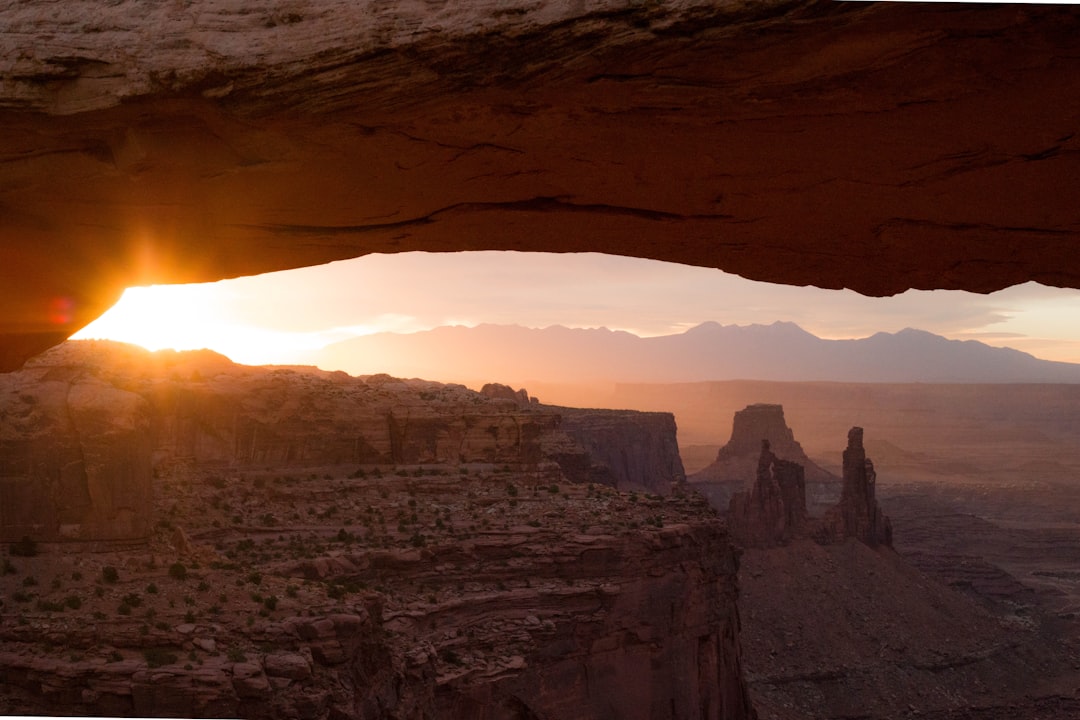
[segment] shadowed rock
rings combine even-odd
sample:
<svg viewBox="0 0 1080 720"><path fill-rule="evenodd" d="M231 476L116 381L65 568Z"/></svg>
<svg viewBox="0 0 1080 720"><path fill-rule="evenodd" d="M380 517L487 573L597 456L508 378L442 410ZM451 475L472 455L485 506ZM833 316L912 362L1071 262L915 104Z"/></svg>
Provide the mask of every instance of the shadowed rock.
<svg viewBox="0 0 1080 720"><path fill-rule="evenodd" d="M719 510L726 510L733 494L748 487L760 464L762 441L767 442L774 459L795 463L801 466L804 486L814 502L835 502L839 478L819 467L808 458L786 422L782 405L757 403L735 413L730 441L720 449L714 462L687 479Z"/></svg>
<svg viewBox="0 0 1080 720"><path fill-rule="evenodd" d="M844 538L853 537L872 547L881 545L892 546L892 527L889 518L884 515L876 500L876 473L872 462L866 455L863 445L863 427L852 427L848 434L848 445L843 455L843 489L840 503L828 511L823 521L822 538L825 542L842 542Z"/></svg>
<svg viewBox="0 0 1080 720"><path fill-rule="evenodd" d="M756 480L751 492L739 492L732 496L727 517L729 529L736 540L745 546L754 547L769 547L789 542L804 527L807 517L805 491L804 468L797 463L779 459L771 452L769 440L762 440Z"/></svg>

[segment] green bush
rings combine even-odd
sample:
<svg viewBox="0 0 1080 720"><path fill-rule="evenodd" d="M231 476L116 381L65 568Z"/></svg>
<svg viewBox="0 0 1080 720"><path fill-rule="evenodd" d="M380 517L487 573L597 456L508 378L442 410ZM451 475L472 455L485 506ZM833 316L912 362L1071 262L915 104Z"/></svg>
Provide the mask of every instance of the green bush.
<svg viewBox="0 0 1080 720"><path fill-rule="evenodd" d="M183 563L175 562L169 567L169 576L177 580L185 580L187 576L187 569Z"/></svg>
<svg viewBox="0 0 1080 720"><path fill-rule="evenodd" d="M112 566L106 566L102 568L102 578L106 583L115 584L119 579L119 575L117 569Z"/></svg>

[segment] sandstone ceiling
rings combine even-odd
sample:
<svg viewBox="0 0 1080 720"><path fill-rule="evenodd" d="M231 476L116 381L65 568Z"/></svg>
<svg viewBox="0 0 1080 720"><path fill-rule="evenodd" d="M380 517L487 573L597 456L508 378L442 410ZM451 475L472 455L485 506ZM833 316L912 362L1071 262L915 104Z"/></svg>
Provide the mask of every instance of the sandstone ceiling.
<svg viewBox="0 0 1080 720"><path fill-rule="evenodd" d="M1068 6L575 0L458 1L195 0L155 3L27 0L0 9L0 372L68 336L105 310L127 285L203 281L314 264L376 252L494 249L609 252L714 267L755 279L890 294L910 288L959 288L987 292L1026 280L1080 288L1080 12Z"/></svg>

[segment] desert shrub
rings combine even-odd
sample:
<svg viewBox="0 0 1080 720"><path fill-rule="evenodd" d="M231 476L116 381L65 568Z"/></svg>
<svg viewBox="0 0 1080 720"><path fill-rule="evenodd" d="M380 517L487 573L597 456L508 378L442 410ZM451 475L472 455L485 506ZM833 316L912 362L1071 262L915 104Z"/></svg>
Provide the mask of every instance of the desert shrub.
<svg viewBox="0 0 1080 720"><path fill-rule="evenodd" d="M146 587L145 591L149 594L158 594L158 588L155 583L151 582Z"/></svg>
<svg viewBox="0 0 1080 720"><path fill-rule="evenodd" d="M24 603L29 602L33 598L32 594L20 591L16 591L12 594L12 598L15 602Z"/></svg>
<svg viewBox="0 0 1080 720"><path fill-rule="evenodd" d="M69 608L73 609L77 609L81 608L82 603L81 598L77 595L72 594L67 596L64 601L64 604Z"/></svg>
<svg viewBox="0 0 1080 720"><path fill-rule="evenodd" d="M64 604L59 602L54 602L50 600L44 600L38 599L38 610L45 612L63 612L64 608Z"/></svg>
<svg viewBox="0 0 1080 720"><path fill-rule="evenodd" d="M237 647L232 647L227 652L227 658L232 662L245 662L247 659L243 651Z"/></svg>
<svg viewBox="0 0 1080 720"><path fill-rule="evenodd" d="M108 662L119 662L124 659L122 654L115 650L114 650L109 653L108 658Z"/></svg>
<svg viewBox="0 0 1080 720"><path fill-rule="evenodd" d="M37 586L38 582L34 576L28 575L23 579L22 584L24 587L28 587Z"/></svg>
<svg viewBox="0 0 1080 720"><path fill-rule="evenodd" d="M10 575L17 574L17 568L11 563L10 559L5 557L3 561L2 568L0 568L0 574L6 575Z"/></svg>
<svg viewBox="0 0 1080 720"><path fill-rule="evenodd" d="M38 553L38 543L28 536L24 535L20 540L12 544L10 548L11 555L22 557L35 557Z"/></svg>
<svg viewBox="0 0 1080 720"><path fill-rule="evenodd" d="M116 568L112 566L106 566L102 568L102 578L106 583L115 584L119 579L119 574Z"/></svg>
<svg viewBox="0 0 1080 720"><path fill-rule="evenodd" d="M459 666L463 664L461 659L455 650L449 648L441 649L438 654L441 660L449 664Z"/></svg>
<svg viewBox="0 0 1080 720"><path fill-rule="evenodd" d="M194 612L188 609L184 616L184 621L187 623L194 623L196 619Z"/></svg>
<svg viewBox="0 0 1080 720"><path fill-rule="evenodd" d="M155 668L176 663L178 659L177 655L164 648L157 647L149 648L143 650L143 655L149 668Z"/></svg>
<svg viewBox="0 0 1080 720"><path fill-rule="evenodd" d="M169 567L169 576L177 580L184 580L187 576L187 568L183 563L175 562Z"/></svg>
<svg viewBox="0 0 1080 720"><path fill-rule="evenodd" d="M262 579L261 573L257 572L252 572L247 576L247 580L249 583L257 585L261 583Z"/></svg>
<svg viewBox="0 0 1080 720"><path fill-rule="evenodd" d="M122 602L117 609L117 613L126 616L130 616L132 612L131 606L127 604Z"/></svg>
<svg viewBox="0 0 1080 720"><path fill-rule="evenodd" d="M263 600L263 603L266 609L271 610L275 610L278 602L278 598L274 595L270 595Z"/></svg>

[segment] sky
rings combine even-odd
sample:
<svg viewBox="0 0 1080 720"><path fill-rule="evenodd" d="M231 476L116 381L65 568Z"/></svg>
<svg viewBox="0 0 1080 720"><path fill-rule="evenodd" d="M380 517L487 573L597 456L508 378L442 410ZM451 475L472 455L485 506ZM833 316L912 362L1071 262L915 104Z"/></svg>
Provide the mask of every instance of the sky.
<svg viewBox="0 0 1080 720"><path fill-rule="evenodd" d="M301 352L371 332L415 332L443 325L516 324L531 327L605 327L645 336L675 334L707 321L743 325L791 320L820 338L856 338L913 327L955 339L974 339L993 345L1012 347L1045 359L1080 363L1080 291L1045 287L1029 283L986 295L955 291L910 291L888 298L867 298L851 291L777 285L752 281L714 269L594 253L569 254L493 252L376 254L321 266L198 285L176 285L129 289L112 309L73 337L105 338L140 344L152 350L210 348L244 364L297 363Z"/></svg>

